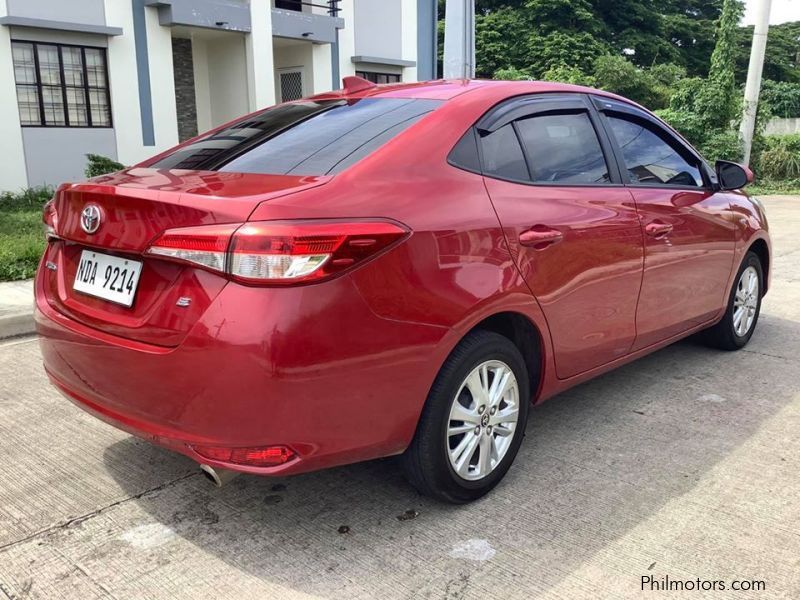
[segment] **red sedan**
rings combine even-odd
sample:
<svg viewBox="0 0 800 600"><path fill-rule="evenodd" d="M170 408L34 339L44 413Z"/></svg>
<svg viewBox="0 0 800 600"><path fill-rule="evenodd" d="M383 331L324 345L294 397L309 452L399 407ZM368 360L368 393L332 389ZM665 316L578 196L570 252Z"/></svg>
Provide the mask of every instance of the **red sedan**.
<svg viewBox="0 0 800 600"><path fill-rule="evenodd" d="M753 175L741 166L720 161L714 169L681 137L641 106L599 90L540 82L443 81L381 87L350 77L344 90L270 108L225 125L122 172L60 187L44 212L50 240L36 279L37 319L45 368L54 385L77 405L116 426L193 458L219 483L233 472L284 475L398 454L410 481L421 491L450 502L467 502L488 492L507 472L522 441L530 405L698 331L713 345L730 351L743 347L753 334L770 275L770 243L762 205L741 191Z"/></svg>

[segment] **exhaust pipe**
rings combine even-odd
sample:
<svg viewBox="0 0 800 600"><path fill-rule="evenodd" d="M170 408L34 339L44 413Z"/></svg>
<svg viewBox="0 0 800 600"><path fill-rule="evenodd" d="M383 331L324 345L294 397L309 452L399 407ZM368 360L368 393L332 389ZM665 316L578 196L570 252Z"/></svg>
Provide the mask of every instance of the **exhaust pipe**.
<svg viewBox="0 0 800 600"><path fill-rule="evenodd" d="M217 487L222 487L241 474L239 472L220 468L215 468L205 464L201 464L200 468L204 476L209 480Z"/></svg>

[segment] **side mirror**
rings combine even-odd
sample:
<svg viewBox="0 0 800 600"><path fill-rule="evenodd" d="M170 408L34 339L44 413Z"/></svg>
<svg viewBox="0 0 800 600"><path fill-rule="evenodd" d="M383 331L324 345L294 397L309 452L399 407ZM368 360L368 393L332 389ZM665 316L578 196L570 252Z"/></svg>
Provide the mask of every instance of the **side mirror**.
<svg viewBox="0 0 800 600"><path fill-rule="evenodd" d="M722 190L735 190L740 189L753 182L754 176L751 170L747 167L734 162L719 160L715 166L719 187Z"/></svg>

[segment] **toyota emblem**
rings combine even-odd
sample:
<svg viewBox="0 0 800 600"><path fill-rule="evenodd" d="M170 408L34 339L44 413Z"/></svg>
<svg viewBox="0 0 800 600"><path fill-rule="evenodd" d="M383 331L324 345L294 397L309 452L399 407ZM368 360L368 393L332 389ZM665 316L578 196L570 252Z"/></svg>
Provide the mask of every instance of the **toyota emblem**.
<svg viewBox="0 0 800 600"><path fill-rule="evenodd" d="M89 204L82 210L80 220L82 229L88 234L94 234L98 229L101 222L101 212L99 207L94 204Z"/></svg>

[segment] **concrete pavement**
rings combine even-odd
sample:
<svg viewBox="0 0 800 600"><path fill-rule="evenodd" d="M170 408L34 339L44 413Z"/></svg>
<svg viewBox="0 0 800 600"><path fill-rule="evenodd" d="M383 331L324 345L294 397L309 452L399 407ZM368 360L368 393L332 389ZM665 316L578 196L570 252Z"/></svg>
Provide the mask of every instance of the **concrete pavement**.
<svg viewBox="0 0 800 600"><path fill-rule="evenodd" d="M0 347L0 597L19 598L475 598L625 598L641 596L641 578L722 581L726 590L649 593L654 597L729 598L796 598L800 589L800 255L800 198L767 198L766 202L775 244L773 287L765 300L758 330L746 350L725 354L685 341L570 391L533 410L521 452L505 481L489 497L466 507L443 506L420 497L404 482L391 459L283 479L241 477L223 489L212 488L189 460L150 446L91 418L64 400L45 382L35 341L11 341ZM763 581L767 590L756 594L730 590L733 580Z"/></svg>
<svg viewBox="0 0 800 600"><path fill-rule="evenodd" d="M33 307L33 283L31 279L26 281L0 282L0 340L17 336L28 335L34 332Z"/></svg>

